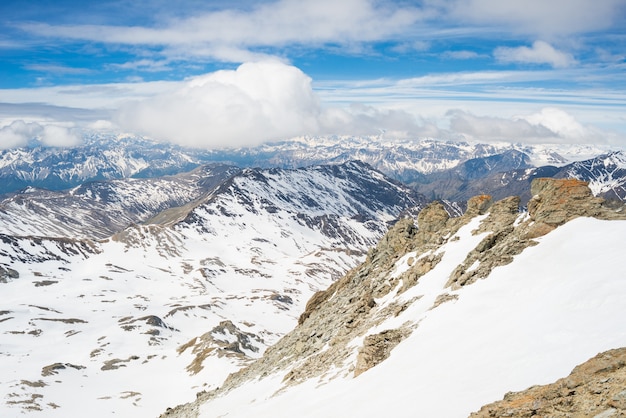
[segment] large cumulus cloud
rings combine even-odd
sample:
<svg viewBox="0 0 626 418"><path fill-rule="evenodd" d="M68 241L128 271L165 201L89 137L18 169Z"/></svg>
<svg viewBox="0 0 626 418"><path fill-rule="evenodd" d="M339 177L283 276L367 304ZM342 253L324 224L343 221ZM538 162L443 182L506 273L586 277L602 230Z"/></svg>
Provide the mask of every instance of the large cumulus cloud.
<svg viewBox="0 0 626 418"><path fill-rule="evenodd" d="M317 119L320 109L319 102L313 91L310 78L296 68L276 61L244 63L235 70L224 70L190 79L183 83L179 89L147 100L130 103L123 107L117 116L117 122L126 129L185 145L204 147L254 145L267 140L297 135L307 131L314 132L318 130Z"/></svg>
<svg viewBox="0 0 626 418"><path fill-rule="evenodd" d="M389 131L397 135L416 134L420 127L414 116L400 110L382 110L364 105L356 105L345 109L333 108L323 108L311 84L311 79L296 67L277 61L271 60L241 64L236 70L224 70L189 79L176 90L146 100L132 102L122 107L116 118L116 122L125 129L147 135L159 140L163 140L189 146L209 148L223 147L253 146L269 140L282 139L300 135L323 134L374 134Z"/></svg>

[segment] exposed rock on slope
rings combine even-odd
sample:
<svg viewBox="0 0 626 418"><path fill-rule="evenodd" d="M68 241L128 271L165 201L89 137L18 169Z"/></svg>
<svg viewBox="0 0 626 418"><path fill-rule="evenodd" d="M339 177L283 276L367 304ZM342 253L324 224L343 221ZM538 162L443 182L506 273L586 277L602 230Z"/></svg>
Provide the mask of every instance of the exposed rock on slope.
<svg viewBox="0 0 626 418"><path fill-rule="evenodd" d="M571 178L587 181L594 195L609 199L621 201L626 200L626 153L622 151L602 155L583 161L578 161L561 167L552 165L532 166L527 155L518 151L511 150L501 154L478 158L466 161L450 169L425 175L412 184L415 189L429 197L462 201L481 193L489 193L495 200L510 196L519 196L524 207L532 195L530 186L534 179L545 177L556 178ZM549 163L562 163L558 161L545 161Z"/></svg>
<svg viewBox="0 0 626 418"><path fill-rule="evenodd" d="M542 236L575 217L586 216L601 219L625 219L626 211L623 207L616 209L604 205L606 200L593 196L585 181L570 179L559 179L541 178L533 181L531 188L533 197L528 203L528 218L514 226L518 213L519 198L515 197L506 198L495 203L489 210L489 214L478 231L492 231L474 250L469 253L465 261L453 272L448 283L453 289L471 283L480 278L487 277L494 267L510 263L514 257L530 245L534 245L533 239Z"/></svg>
<svg viewBox="0 0 626 418"><path fill-rule="evenodd" d="M199 171L194 183L207 186L213 191L201 199L152 218L149 224L133 226L104 241L0 235L0 284L4 301L0 315L1 352L0 416L13 416L36 404L46 417L78 416L85 407L95 416L155 416L167 406L191 400L197 391L217 387L230 373L262 355L263 351L294 327L308 299L364 259L370 247L381 238L401 212L419 207L424 200L415 192L362 163L349 163L338 166L318 166L295 170L244 169L212 188L217 172ZM82 366L58 368L58 376L41 376L41 368L57 364ZM104 183L96 188L84 187L104 197L108 189ZM43 384L34 388L21 382L40 380ZM139 201L149 204L152 197L148 192ZM73 397L77 390L82 394L80 404Z"/></svg>
<svg viewBox="0 0 626 418"><path fill-rule="evenodd" d="M28 189L22 192L0 197L0 233L17 236L38 236L83 239L105 239L133 224L140 223L170 208L176 208L188 204L208 195L220 184L241 170L232 166L215 164L200 167L188 173L152 179L140 179L134 178L104 181L97 181L86 183L67 191L51 191L40 189Z"/></svg>
<svg viewBox="0 0 626 418"><path fill-rule="evenodd" d="M564 418L569 417L591 417L598 418L621 417L626 416L626 348L620 348L601 353L584 363L576 367L569 376L561 379L552 384L532 387L522 392L507 393L503 400L484 406L480 411L470 414L474 418L507 417L517 418L542 417Z"/></svg>
<svg viewBox="0 0 626 418"><path fill-rule="evenodd" d="M469 200L466 215L451 219L440 203L433 203L419 213L416 226L411 218L400 220L368 255L366 261L324 290L316 293L309 301L297 327L268 349L262 358L229 377L217 391L199 393L197 402L168 411L164 416L196 417L201 404L248 382L271 375L282 376L282 386L278 391L310 379L318 379L322 382L338 377L357 376L384 361L392 350L413 333L427 313L459 298L461 289L490 274L494 268L509 263L527 247L535 244L534 238L544 235L563 223L577 216L592 216L604 219L626 219L626 212L605 207L601 199L594 198L583 181L544 179L533 182L534 197L528 214L518 214L519 198L511 197L492 203L489 196L478 196ZM448 256L445 249L468 234L465 227L471 228L473 246L463 259L461 253L447 258L456 260L447 278L435 285L429 284L429 293L416 292L417 285Z"/></svg>

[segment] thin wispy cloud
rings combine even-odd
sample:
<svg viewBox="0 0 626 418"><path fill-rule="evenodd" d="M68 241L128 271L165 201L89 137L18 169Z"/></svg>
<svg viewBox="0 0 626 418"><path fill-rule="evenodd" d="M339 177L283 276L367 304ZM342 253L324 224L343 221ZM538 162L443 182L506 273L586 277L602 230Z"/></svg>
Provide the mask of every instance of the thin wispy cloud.
<svg viewBox="0 0 626 418"><path fill-rule="evenodd" d="M600 1L578 0L536 0L514 1L484 0L458 0L442 1L434 0L433 4L443 4L445 9L453 19L475 25L486 25L504 28L510 33L524 33L536 36L547 37L558 37L606 29L623 19L624 5L623 0L606 0Z"/></svg>
<svg viewBox="0 0 626 418"><path fill-rule="evenodd" d="M69 74L76 75L93 73L93 70L86 68L79 68L53 64L25 64L25 69L32 71L38 72L60 74Z"/></svg>
<svg viewBox="0 0 626 418"><path fill-rule="evenodd" d="M191 56L198 54L231 61L237 61L236 55L244 55L242 51L263 47L284 47L290 45L319 45L327 43L349 45L355 42L368 42L397 37L423 18L426 13L419 9L394 7L392 3L377 3L365 0L349 0L338 2L331 0L310 1L283 0L270 3L261 3L251 10L225 9L173 20L160 27L155 27L79 24L56 25L47 23L25 23L18 26L25 32L39 36L57 39L78 40L112 44L156 46L166 47L165 51L174 48Z"/></svg>
<svg viewBox="0 0 626 418"><path fill-rule="evenodd" d="M464 50L459 50L457 51L446 51L441 54L444 58L461 60L465 60L483 58L488 58L488 55L484 54L480 54L474 51Z"/></svg>
<svg viewBox="0 0 626 418"><path fill-rule="evenodd" d="M498 47L494 52L496 59L503 63L541 64L546 64L556 68L565 68L570 67L576 64L576 60L574 59L573 55L556 49L548 43L541 41L535 41L531 47L523 46L511 48L507 47Z"/></svg>

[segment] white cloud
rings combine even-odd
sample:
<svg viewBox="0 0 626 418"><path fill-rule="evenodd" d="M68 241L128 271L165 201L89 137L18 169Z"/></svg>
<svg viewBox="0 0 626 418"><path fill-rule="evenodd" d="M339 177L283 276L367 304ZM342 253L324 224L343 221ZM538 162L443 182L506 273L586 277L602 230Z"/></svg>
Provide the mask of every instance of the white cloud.
<svg viewBox="0 0 626 418"><path fill-rule="evenodd" d="M31 123L26 123L20 120L12 122L10 125L2 127L0 130L0 149L7 149L25 146L29 143L27 142L34 137L39 129L39 125Z"/></svg>
<svg viewBox="0 0 626 418"><path fill-rule="evenodd" d="M119 64L115 63L113 64L109 64L108 67L114 70L120 69L121 70L139 70L149 72L153 72L170 71L171 69L170 62L167 60L160 60L142 59L138 59L140 60L131 61Z"/></svg>
<svg viewBox="0 0 626 418"><path fill-rule="evenodd" d="M464 60L469 59L484 58L485 56L478 53L474 51L464 50L460 50L456 51L446 51L441 55L445 58L452 59Z"/></svg>
<svg viewBox="0 0 626 418"><path fill-rule="evenodd" d="M50 124L44 125L34 122L25 122L22 120L15 120L10 124L0 128L0 149L5 149L21 147L37 144L54 147L71 147L80 144L81 140L79 136L66 127Z"/></svg>
<svg viewBox="0 0 626 418"><path fill-rule="evenodd" d="M329 134L363 135L384 134L390 138L419 137L437 137L441 131L433 124L420 124L415 116L403 110L395 109L380 109L370 106L359 104L353 104L347 108L327 108L320 116L320 133Z"/></svg>
<svg viewBox="0 0 626 418"><path fill-rule="evenodd" d="M123 107L116 118L118 123L126 129L143 133L158 139L199 147L240 146L257 144L267 140L318 131L317 117L320 111L319 102L311 87L311 79L297 68L273 61L242 64L236 71L221 71L189 79L178 90L146 100L130 103Z"/></svg>
<svg viewBox="0 0 626 418"><path fill-rule="evenodd" d="M486 116L477 116L463 110L452 110L447 113L450 119L450 128L453 134L460 135L466 138L481 141L499 141L535 143L605 143L612 138L611 134L592 126L586 126L577 121L575 117L560 109L554 108L543 108L538 112L526 115L513 116L509 118Z"/></svg>
<svg viewBox="0 0 626 418"><path fill-rule="evenodd" d="M584 126L580 123L571 115L560 109L554 108L543 108L540 112L524 116L519 116L518 119L525 120L534 126L542 126L554 133L560 138L566 139L572 142L587 142L591 139L595 140L597 130Z"/></svg>
<svg viewBox="0 0 626 418"><path fill-rule="evenodd" d="M549 44L543 41L535 41L531 47L522 46L517 48L499 47L494 51L494 55L497 60L503 63L543 64L547 64L557 68L565 68L573 65L577 62L571 54L557 50Z"/></svg>
<svg viewBox="0 0 626 418"><path fill-rule="evenodd" d="M409 42L401 42L396 45L391 49L395 52L404 54L408 53L421 52L428 51L431 47L431 42L424 40L416 40Z"/></svg>
<svg viewBox="0 0 626 418"><path fill-rule="evenodd" d="M81 138L69 129L65 127L54 125L43 125L43 130L39 136L39 140L43 145L53 147L73 147L79 145L81 142Z"/></svg>
<svg viewBox="0 0 626 418"><path fill-rule="evenodd" d="M423 19L426 13L414 7L400 7L391 2L381 2L370 0L344 0L339 2L332 0L303 1L299 0L280 0L267 3L260 3L247 10L226 9L196 14L187 18L172 19L154 27L99 25L55 25L44 23L25 23L19 27L32 34L46 37L130 45L162 46L166 54L209 57L234 62L263 58L250 50L256 47L283 47L289 45L318 45L326 43L349 46L355 43L373 41L398 36L411 28L413 24Z"/></svg>
<svg viewBox="0 0 626 418"><path fill-rule="evenodd" d="M90 69L84 68L68 67L68 66L49 64L29 64L24 67L29 70L40 72L58 74L68 74L72 75L87 74L94 72Z"/></svg>
<svg viewBox="0 0 626 418"><path fill-rule="evenodd" d="M477 116L470 113L459 110L452 110L447 114L450 118L450 127L453 132L480 141L506 141L510 140L523 142L529 139L537 139L541 138L541 142L548 138L555 137L554 133L542 125L533 125L527 121L519 119L515 120L489 116Z"/></svg>
<svg viewBox="0 0 626 418"><path fill-rule="evenodd" d="M296 68L277 61L247 63L235 71L223 71L177 82L150 82L46 87L26 89L0 90L0 128L16 120L36 122L40 125L77 126L93 129L117 130L110 122L119 122L125 130L149 135L165 141L210 148L215 147L259 144L266 140L306 134L376 134L386 131L387 137L420 136L454 139L456 133L479 140L489 140L579 142L610 141L623 147L625 142L626 122L619 106L626 97L620 90L556 90L539 87L550 80L584 78L594 75L584 68L557 70L464 72L436 74L401 80L377 79L312 83L309 77ZM4 129L1 147L23 144L26 138ZM549 111L537 112L547 103L557 106L574 120ZM456 122L456 131L448 131L449 121ZM448 113L451 108L465 110Z"/></svg>
<svg viewBox="0 0 626 418"><path fill-rule="evenodd" d="M115 120L123 129L148 135L156 139L178 143L183 145L208 148L250 146L270 140L310 134L342 134L365 135L385 133L391 136L424 135L434 136L433 124L422 126L414 115L403 110L381 109L359 103L344 107L323 107L311 84L311 79L295 67L276 61L244 63L235 70L224 70L189 79L175 91L158 95L145 100L132 102L122 107Z"/></svg>
<svg viewBox="0 0 626 418"><path fill-rule="evenodd" d="M451 0L444 2L447 11L454 20L474 24L498 26L505 28L510 32L552 37L594 31L608 28L616 22L623 16L624 6L623 0L536 0L514 1L490 0ZM433 0L437 4L441 4L442 0Z"/></svg>

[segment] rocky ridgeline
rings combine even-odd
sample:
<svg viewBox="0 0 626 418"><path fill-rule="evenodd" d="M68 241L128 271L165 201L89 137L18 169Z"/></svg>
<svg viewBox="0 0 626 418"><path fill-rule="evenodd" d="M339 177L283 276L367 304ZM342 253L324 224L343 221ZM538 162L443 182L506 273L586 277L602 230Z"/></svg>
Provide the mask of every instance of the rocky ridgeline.
<svg viewBox="0 0 626 418"><path fill-rule="evenodd" d="M626 416L626 348L620 348L601 353L584 363L574 368L570 375L549 385L535 386L521 392L507 393L503 400L484 406L480 411L470 414L471 418L510 417L514 418L539 417L551 417L555 418L578 417L590 417L597 418L622 417Z"/></svg>
<svg viewBox="0 0 626 418"><path fill-rule="evenodd" d="M535 238L542 236L575 217L588 216L604 219L626 219L626 208L608 207L603 199L593 197L586 183L576 180L536 179L532 185L533 198L528 204L528 213L519 214L519 197L509 197L493 203L488 195L477 196L469 200L467 210L463 216L451 218L441 203L435 202L423 209L417 216L417 226L412 218L400 219L374 248L369 251L366 261L324 290L313 295L300 317L298 326L265 352L262 358L230 376L218 390L211 392L199 392L196 402L167 410L162 417L195 417L200 404L254 379L277 373L282 373L284 386L297 384L311 378L331 379L337 375L358 375L385 360L391 351L417 327L418 320L407 321L400 327L371 333L372 329L390 318L397 317L421 297L407 298L398 297L418 283L420 278L434 268L443 256L441 246L455 239L455 233L476 216L482 215L482 222L474 234L489 233L454 270L430 309L435 309L441 304L459 297L451 292L487 277L495 267L507 264L527 247L536 244ZM409 254L415 254L406 260L409 266L402 274L393 275L399 260ZM354 341L362 341L361 347L354 347Z"/></svg>

